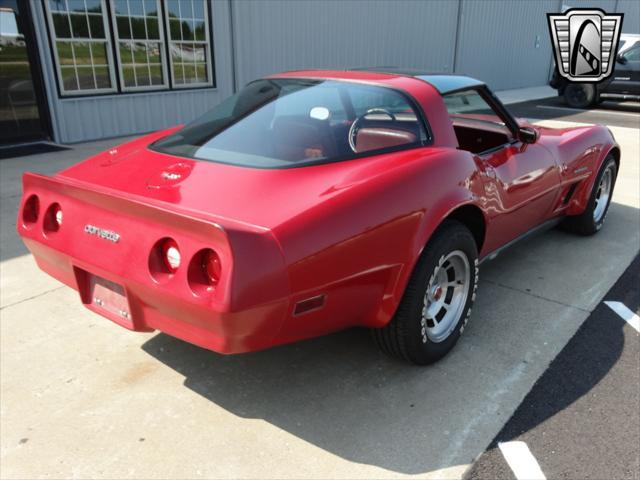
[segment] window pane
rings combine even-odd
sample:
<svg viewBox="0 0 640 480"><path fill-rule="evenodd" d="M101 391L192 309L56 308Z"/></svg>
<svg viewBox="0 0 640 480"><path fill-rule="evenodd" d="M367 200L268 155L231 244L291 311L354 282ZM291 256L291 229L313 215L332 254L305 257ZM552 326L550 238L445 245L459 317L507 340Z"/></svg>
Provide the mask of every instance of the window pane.
<svg viewBox="0 0 640 480"><path fill-rule="evenodd" d="M52 14L55 32L57 38L71 38L71 33L67 14L59 14L55 13Z"/></svg>
<svg viewBox="0 0 640 480"><path fill-rule="evenodd" d="M146 33L145 22L143 18L131 17L131 26L133 39L146 39Z"/></svg>
<svg viewBox="0 0 640 480"><path fill-rule="evenodd" d="M119 39L131 39L131 33L130 29L129 18L124 16L117 16L116 19L118 35Z"/></svg>
<svg viewBox="0 0 640 480"><path fill-rule="evenodd" d="M194 26L192 22L183 21L182 24L182 36L183 40L193 40L194 38Z"/></svg>
<svg viewBox="0 0 640 480"><path fill-rule="evenodd" d="M49 5L51 10L54 11L66 11L66 4L65 0L49 0Z"/></svg>
<svg viewBox="0 0 640 480"><path fill-rule="evenodd" d="M131 47L129 42L121 42L119 46L119 48L121 63L125 64L129 64L133 63L133 58L131 50Z"/></svg>
<svg viewBox="0 0 640 480"><path fill-rule="evenodd" d="M115 0L115 13L117 14L128 15L128 11L127 0Z"/></svg>
<svg viewBox="0 0 640 480"><path fill-rule="evenodd" d="M80 90L91 90L96 89L93 74L93 67L77 67L78 75L78 79Z"/></svg>
<svg viewBox="0 0 640 480"><path fill-rule="evenodd" d="M205 17L204 10L204 1L202 0L196 0L193 2L194 10L194 18L197 19L203 19L203 21Z"/></svg>
<svg viewBox="0 0 640 480"><path fill-rule="evenodd" d="M78 85L77 85L75 69L74 67L61 67L62 82L64 90L78 90Z"/></svg>
<svg viewBox="0 0 640 480"><path fill-rule="evenodd" d="M148 45L148 53L149 63L161 63L161 56L160 45L162 44L156 43L151 43L149 44Z"/></svg>
<svg viewBox="0 0 640 480"><path fill-rule="evenodd" d="M197 65L196 63L196 69L197 81L200 83L205 83L208 81L206 64L202 63L198 63Z"/></svg>
<svg viewBox="0 0 640 480"><path fill-rule="evenodd" d="M201 62L206 62L206 47L194 44L192 48L192 58L194 61Z"/></svg>
<svg viewBox="0 0 640 480"><path fill-rule="evenodd" d="M69 8L71 11L80 12L85 12L85 7L84 0L68 0L68 4Z"/></svg>
<svg viewBox="0 0 640 480"><path fill-rule="evenodd" d="M154 85L162 85L163 83L163 75L161 65L153 65L150 67L151 73L151 83Z"/></svg>
<svg viewBox="0 0 640 480"><path fill-rule="evenodd" d="M109 76L109 72L108 67L96 67L95 69L97 88L110 88L111 84L111 80Z"/></svg>
<svg viewBox="0 0 640 480"><path fill-rule="evenodd" d="M134 71L133 67L128 66L124 66L122 69L123 75L123 82L126 87L136 87Z"/></svg>
<svg viewBox="0 0 640 480"><path fill-rule="evenodd" d="M181 26L180 21L171 19L170 24L170 38L173 40L181 40L182 36L181 35Z"/></svg>
<svg viewBox="0 0 640 480"><path fill-rule="evenodd" d="M73 53L74 51L76 65L92 65L91 52L89 43L85 42L73 42Z"/></svg>
<svg viewBox="0 0 640 480"><path fill-rule="evenodd" d="M191 18L192 16L192 4L191 0L180 0L181 17L184 18Z"/></svg>
<svg viewBox="0 0 640 480"><path fill-rule="evenodd" d="M147 31L147 35L149 39L159 39L158 21L157 17L150 17L146 19Z"/></svg>
<svg viewBox="0 0 640 480"><path fill-rule="evenodd" d="M205 21L195 22L195 40L201 41L205 41L206 40L205 27Z"/></svg>
<svg viewBox="0 0 640 480"><path fill-rule="evenodd" d="M184 44L178 43L173 43L170 48L171 52L172 59L176 62L182 62L189 61L189 52L185 49Z"/></svg>
<svg viewBox="0 0 640 480"><path fill-rule="evenodd" d="M108 64L106 48L106 43L91 42L91 51L94 65L106 65Z"/></svg>
<svg viewBox="0 0 640 480"><path fill-rule="evenodd" d="M157 16L158 12L157 4L156 0L144 0L145 2L145 12L147 16Z"/></svg>
<svg viewBox="0 0 640 480"><path fill-rule="evenodd" d="M102 10L101 1L99 0L84 0L86 1L87 11L89 12L98 13L102 14Z"/></svg>
<svg viewBox="0 0 640 480"><path fill-rule="evenodd" d="M83 14L71 14L70 16L73 34L74 38L89 38L89 33L87 21L87 16Z"/></svg>
<svg viewBox="0 0 640 480"><path fill-rule="evenodd" d="M184 69L185 83L197 83L196 75L195 70L195 65L193 64L185 64L183 65Z"/></svg>
<svg viewBox="0 0 640 480"><path fill-rule="evenodd" d="M132 15L136 15L140 16L144 15L143 8L143 1L141 0L129 0L129 14Z"/></svg>
<svg viewBox="0 0 640 480"><path fill-rule="evenodd" d="M391 147L402 148L418 147L425 133L418 114L402 94L390 89L348 82L301 79L270 79L252 82L234 96L218 105L205 115L186 126L176 134L168 136L154 143L151 148L165 153L204 160L264 168L302 166L328 160L341 161L363 152L382 153ZM363 105L365 111L377 108L400 111L394 118L384 114L372 114L359 120L361 127L352 139L348 138L351 133L344 123L333 119L346 118L341 96L347 103ZM357 149L351 149L349 140L353 140ZM389 134L394 134L390 142Z"/></svg>
<svg viewBox="0 0 640 480"><path fill-rule="evenodd" d="M184 84L184 77L183 64L179 63L177 63L173 65L174 78L175 83L180 84Z"/></svg>
<svg viewBox="0 0 640 480"><path fill-rule="evenodd" d="M59 61L61 65L73 65L73 48L71 42L58 42L56 43Z"/></svg>
<svg viewBox="0 0 640 480"><path fill-rule="evenodd" d="M179 12L180 12L179 6L178 4L178 0L169 0L167 4L167 12L169 17L179 18L180 16Z"/></svg>
<svg viewBox="0 0 640 480"><path fill-rule="evenodd" d="M100 39L105 38L104 31L104 27L103 20L102 16L98 15L89 15L89 19L91 38Z"/></svg>
<svg viewBox="0 0 640 480"><path fill-rule="evenodd" d="M147 57L146 44L142 43L133 43L133 55L135 63L142 63L147 64Z"/></svg>
<svg viewBox="0 0 640 480"><path fill-rule="evenodd" d="M136 71L136 75L138 86L148 86L151 84L150 81L148 67L146 66L142 66L144 67L135 67Z"/></svg>

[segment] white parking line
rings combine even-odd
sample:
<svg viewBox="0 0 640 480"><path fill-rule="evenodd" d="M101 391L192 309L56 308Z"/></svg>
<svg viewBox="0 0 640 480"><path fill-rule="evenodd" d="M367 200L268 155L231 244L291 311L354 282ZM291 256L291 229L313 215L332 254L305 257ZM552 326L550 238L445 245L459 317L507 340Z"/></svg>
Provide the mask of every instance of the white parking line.
<svg viewBox="0 0 640 480"><path fill-rule="evenodd" d="M615 301L605 301L604 303L615 312L628 323L637 331L640 332L640 317L637 315L627 307L623 303Z"/></svg>
<svg viewBox="0 0 640 480"><path fill-rule="evenodd" d="M592 113L600 113L616 115L639 117L638 113L626 112L622 112L606 110L600 110L596 109L592 110L572 108L568 108L560 107L545 105L537 105L536 108L555 110L567 111L577 113L589 112Z"/></svg>
<svg viewBox="0 0 640 480"><path fill-rule="evenodd" d="M512 471L518 480L547 480L539 465L529 449L525 442L519 441L511 441L497 444Z"/></svg>

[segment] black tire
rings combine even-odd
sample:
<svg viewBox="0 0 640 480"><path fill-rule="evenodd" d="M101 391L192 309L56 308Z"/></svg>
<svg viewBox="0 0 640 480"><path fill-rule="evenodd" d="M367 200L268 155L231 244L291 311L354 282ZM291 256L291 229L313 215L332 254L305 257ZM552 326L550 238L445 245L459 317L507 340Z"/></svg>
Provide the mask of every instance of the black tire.
<svg viewBox="0 0 640 480"><path fill-rule="evenodd" d="M471 312L471 307L475 299L478 279L478 255L476 242L469 229L458 221L446 220L433 235L417 262L399 306L392 320L384 328L372 329L374 339L384 353L418 365L426 365L441 359L454 347L465 327ZM468 270L468 285L459 288L467 297L460 297L457 310L461 313L455 315L443 335L447 336L435 341L427 335L426 322L435 320L425 319L423 313L427 308L427 290L442 267L447 267L448 260L444 260L450 255L462 266L466 256ZM457 288L449 286L444 289L439 288L438 298L450 298L449 289ZM451 267L442 269L449 280Z"/></svg>
<svg viewBox="0 0 640 480"><path fill-rule="evenodd" d="M587 108L595 104L596 98L596 90L594 84L576 84L570 83L565 87L564 94L564 98L567 105L574 108Z"/></svg>
<svg viewBox="0 0 640 480"><path fill-rule="evenodd" d="M582 235L592 235L598 232L603 226L610 204L614 188L617 175L617 165L614 156L610 155L606 157L595 181L585 211L580 215L572 216L565 218L562 224L563 229L570 232ZM605 204L603 210L596 215L596 209L601 193L601 184L606 173L610 172L611 178L611 182L608 196Z"/></svg>

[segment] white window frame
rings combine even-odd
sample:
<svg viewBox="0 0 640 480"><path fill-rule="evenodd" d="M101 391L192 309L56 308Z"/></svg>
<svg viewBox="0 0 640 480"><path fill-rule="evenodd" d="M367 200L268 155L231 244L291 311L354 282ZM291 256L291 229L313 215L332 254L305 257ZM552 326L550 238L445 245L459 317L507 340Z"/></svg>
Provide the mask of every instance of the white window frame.
<svg viewBox="0 0 640 480"><path fill-rule="evenodd" d="M64 0L67 11L67 16L69 20L69 27L72 38L62 38L58 39L55 30L52 13L48 0L44 0L46 15L52 47L54 55L55 67L61 96L81 96L95 94L101 94L117 92L117 83L115 75L115 66L112 54L112 45L110 31L110 26L108 20L108 12L105 0L101 0L103 27L105 35L104 39L98 40L90 38L73 38L73 31L69 16L71 12L69 9L68 1ZM58 54L57 41L73 43L106 43L107 65L111 82L111 88L104 88L65 90L63 79L60 59ZM74 67L76 71L76 81L78 77L77 66L74 55ZM85 15L87 15L87 6L85 0ZM92 61L92 65L95 78L95 66ZM90 25L88 25L89 33L90 35Z"/></svg>
<svg viewBox="0 0 640 480"><path fill-rule="evenodd" d="M169 10L166 0L164 0L164 15L167 32L167 47L169 60L168 64L171 77L171 88L177 90L213 86L212 61L211 53L212 47L210 36L210 27L209 23L210 11L209 1L203 1L204 7L205 37L205 41L192 41L172 40L171 37ZM176 83L175 78L173 64L173 58L171 54L171 43L190 43L203 44L205 47L208 82L188 83ZM193 10L190 17L186 16L182 18L181 5L179 1L180 20L187 19L193 19Z"/></svg>
<svg viewBox="0 0 640 480"><path fill-rule="evenodd" d="M160 0L156 0L159 39L155 40L149 39L145 40L127 39L120 39L118 28L116 10L114 5L111 9L111 23L116 45L115 52L116 50L117 66L121 89L124 92L153 90L158 91L169 89L168 73L167 68L168 63L166 57L167 45L165 42L163 15ZM129 86L125 86L123 64L120 53L120 42L145 43L145 44L154 43L160 43L160 57L164 83L155 85ZM132 32L131 18L136 16L131 14L128 10L129 25ZM147 26L145 20L145 33L148 38ZM134 65L134 76L136 75L135 71L136 67ZM152 18L145 15L143 18ZM126 6L129 8L129 1ZM149 70L150 78L151 74Z"/></svg>

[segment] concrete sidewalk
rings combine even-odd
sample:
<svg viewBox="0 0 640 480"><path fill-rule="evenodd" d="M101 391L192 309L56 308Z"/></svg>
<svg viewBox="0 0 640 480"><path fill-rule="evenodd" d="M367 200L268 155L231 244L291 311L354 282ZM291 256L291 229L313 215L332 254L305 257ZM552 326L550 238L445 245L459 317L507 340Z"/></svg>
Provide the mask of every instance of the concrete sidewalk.
<svg viewBox="0 0 640 480"><path fill-rule="evenodd" d="M498 432L537 379L636 255L640 239L639 130L611 127L623 150L623 162L606 226L596 237L577 237L555 230L530 240L482 266L477 301L468 329L452 354L431 368L414 368L387 358L377 351L366 332L354 330L253 354L223 357L157 333L132 333L83 308L77 294L39 271L15 234L15 218L20 195L20 174L26 170L51 173L122 140L75 145L72 150L0 161L0 393L0 457L2 478L271 478L458 478ZM544 122L554 127L564 123Z"/></svg>

